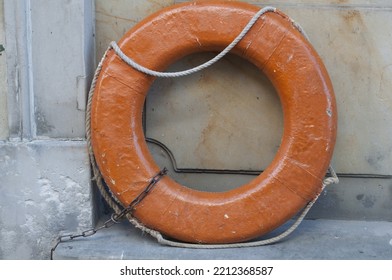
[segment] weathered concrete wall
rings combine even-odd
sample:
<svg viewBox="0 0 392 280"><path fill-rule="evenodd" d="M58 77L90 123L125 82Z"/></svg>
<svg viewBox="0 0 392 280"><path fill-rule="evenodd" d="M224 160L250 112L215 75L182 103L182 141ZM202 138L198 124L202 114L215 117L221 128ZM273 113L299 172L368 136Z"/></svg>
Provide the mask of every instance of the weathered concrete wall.
<svg viewBox="0 0 392 280"><path fill-rule="evenodd" d="M85 143L78 141L74 142L70 141L59 142L55 141L33 141L29 142L9 142L0 146L0 163L1 177L0 190L1 194L0 199L0 259L38 259L47 258L54 239L60 232L73 232L91 227L92 219L92 196L90 184L89 162L85 155Z"/></svg>
<svg viewBox="0 0 392 280"><path fill-rule="evenodd" d="M90 181L91 177L84 132L86 93L94 65L94 43L93 36L94 26L93 1L87 0L54 1L50 0L29 1L25 0L1 0L0 22L5 24L0 26L0 42L6 49L0 57L0 145L0 234L0 259L47 259L54 240L60 233L71 233L91 227L94 221L93 196Z"/></svg>
<svg viewBox="0 0 392 280"><path fill-rule="evenodd" d="M34 76L34 93L36 132L38 137L65 138L82 138L85 134L85 125L84 120L86 104L86 93L95 64L85 63L92 60L94 53L94 43L91 39L93 24L91 17L86 20L85 16L87 5L92 1L70 1L66 4L62 1L35 0L31 8L32 42L32 61ZM80 52L82 47L83 52L79 54L79 60L74 55ZM58 26L66 25L66 31ZM49 68L45 62L52 61ZM47 78L57 82L48 83ZM52 94L57 92L62 94ZM79 121L69 121L74 119Z"/></svg>

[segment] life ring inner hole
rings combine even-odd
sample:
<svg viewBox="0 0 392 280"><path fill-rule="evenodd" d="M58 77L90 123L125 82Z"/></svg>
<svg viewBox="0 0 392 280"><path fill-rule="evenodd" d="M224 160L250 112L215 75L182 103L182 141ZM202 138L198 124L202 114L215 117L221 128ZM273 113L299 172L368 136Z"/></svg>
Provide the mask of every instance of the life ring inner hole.
<svg viewBox="0 0 392 280"><path fill-rule="evenodd" d="M230 190L247 183L255 177L270 164L279 148L283 132L283 114L280 101L275 89L269 80L255 65L236 55L230 54L209 68L195 74L180 78L156 79L147 96L144 114L145 133L150 151L157 164L162 168L167 166L171 177L179 183L193 189L212 192L221 192ZM217 55L211 51L189 55L172 64L166 71L178 71L199 65Z"/></svg>

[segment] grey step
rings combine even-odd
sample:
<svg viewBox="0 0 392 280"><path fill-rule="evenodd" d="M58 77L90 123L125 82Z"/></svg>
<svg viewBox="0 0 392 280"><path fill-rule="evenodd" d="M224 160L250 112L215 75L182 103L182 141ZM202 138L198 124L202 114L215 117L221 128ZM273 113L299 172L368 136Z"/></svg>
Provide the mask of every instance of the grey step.
<svg viewBox="0 0 392 280"><path fill-rule="evenodd" d="M88 238L83 238L59 244L54 254L54 259L134 259L185 259L271 259L285 260L290 259L306 260L315 259L348 259L352 260L363 259L383 259L392 260L392 222L328 220L319 220L305 220L295 232L286 239L276 244L260 247L233 249L189 249L177 248L160 245L152 238L125 222L103 230Z"/></svg>

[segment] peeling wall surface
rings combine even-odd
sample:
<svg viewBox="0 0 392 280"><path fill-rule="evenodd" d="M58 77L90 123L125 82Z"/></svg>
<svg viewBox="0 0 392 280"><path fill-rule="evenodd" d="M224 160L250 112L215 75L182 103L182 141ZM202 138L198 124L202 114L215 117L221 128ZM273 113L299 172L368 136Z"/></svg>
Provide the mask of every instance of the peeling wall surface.
<svg viewBox="0 0 392 280"><path fill-rule="evenodd" d="M0 193L0 259L48 259L53 242L60 234L77 232L91 227L94 221L93 196L91 185L90 167L84 135L86 93L94 65L94 49L93 30L94 24L93 1L85 0L54 1L44 0L31 1L23 0L1 0L0 5L0 44L5 48L0 54Z"/></svg>
<svg viewBox="0 0 392 280"><path fill-rule="evenodd" d="M68 141L61 143L54 141L31 141L33 142L9 143L1 146L0 153L0 163L1 177L0 190L3 195L0 198L0 259L39 259L48 258L49 251L55 237L61 232L73 232L91 227L92 194L89 185L89 162L85 155L85 144L76 142Z"/></svg>

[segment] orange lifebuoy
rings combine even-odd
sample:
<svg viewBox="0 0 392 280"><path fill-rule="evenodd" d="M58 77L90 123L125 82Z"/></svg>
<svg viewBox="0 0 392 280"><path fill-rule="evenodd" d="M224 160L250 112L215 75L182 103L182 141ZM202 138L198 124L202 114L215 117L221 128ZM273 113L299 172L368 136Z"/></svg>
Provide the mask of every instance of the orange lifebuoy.
<svg viewBox="0 0 392 280"><path fill-rule="evenodd" d="M184 187L167 176L163 177L132 213L142 224L178 240L200 243L229 243L249 240L267 233L281 225L293 216L320 192L323 179L332 156L336 136L337 116L333 89L325 67L314 49L293 24L289 18L280 12L264 14L235 48L233 52L255 64L272 82L280 97L284 115L284 130L281 145L274 159L265 171L248 183L229 191L218 193L201 192ZM146 95L154 78L129 67L113 51L109 51L96 84L92 102L91 119L91 137L94 154L101 172L110 190L124 206L129 205L143 190L148 182L159 170L149 151L143 134L142 113ZM227 1L202 1L171 6L145 19L129 31L118 44L125 54L147 68L161 71L173 62L191 53L221 50L229 44L259 9L250 4Z"/></svg>

